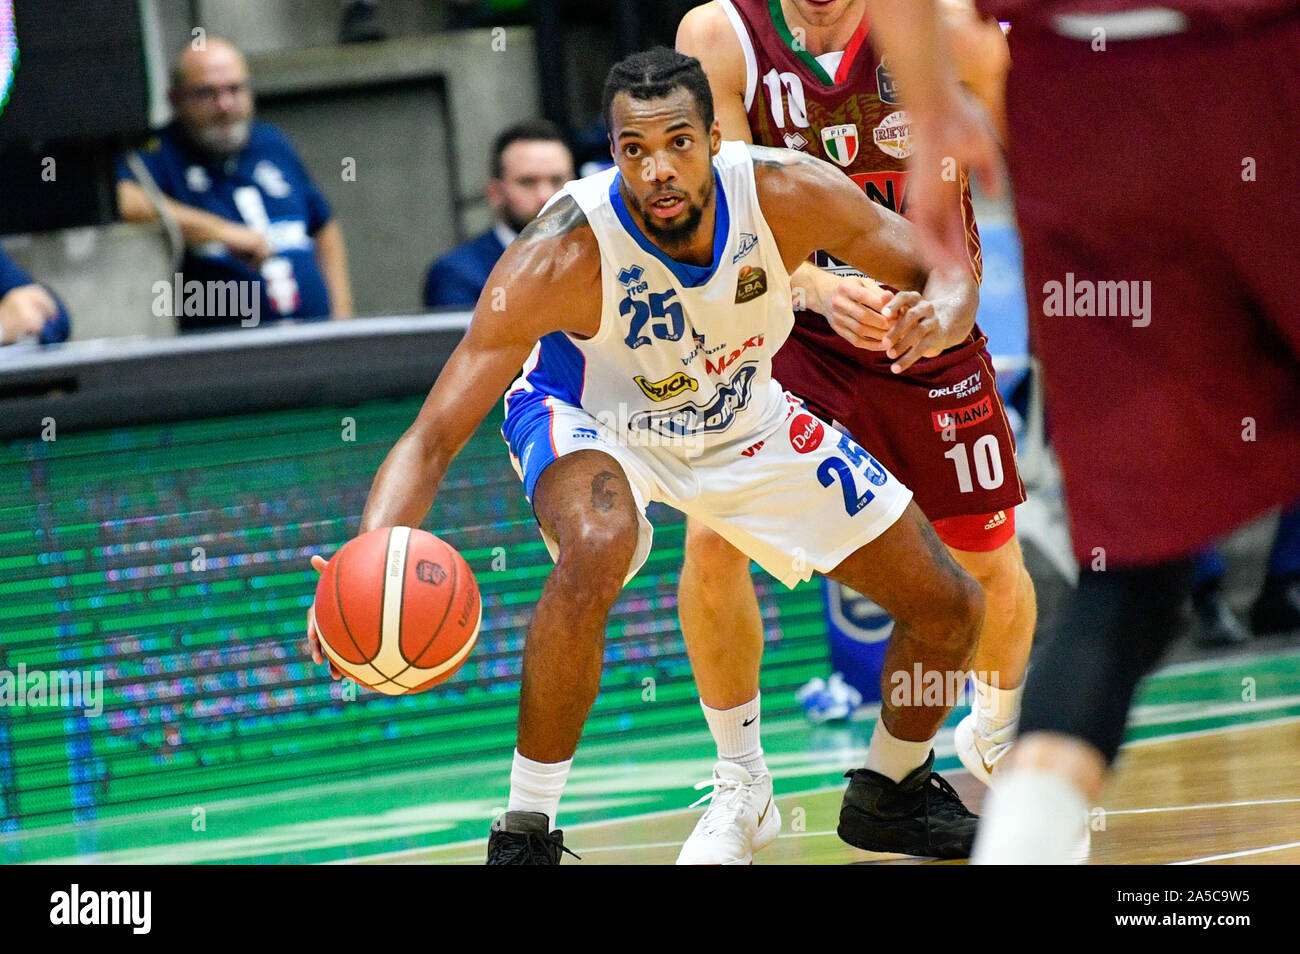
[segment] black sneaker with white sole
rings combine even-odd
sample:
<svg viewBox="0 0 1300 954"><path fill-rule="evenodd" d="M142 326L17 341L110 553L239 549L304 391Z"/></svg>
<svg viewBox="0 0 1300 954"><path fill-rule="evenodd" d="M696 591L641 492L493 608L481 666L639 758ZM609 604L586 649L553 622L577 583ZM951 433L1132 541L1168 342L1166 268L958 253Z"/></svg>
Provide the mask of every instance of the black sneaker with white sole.
<svg viewBox="0 0 1300 954"><path fill-rule="evenodd" d="M545 813L516 811L505 813L493 822L488 845L487 865L559 865L562 852L578 858L576 854L564 847L562 830L549 831L549 820Z"/></svg>
<svg viewBox="0 0 1300 954"><path fill-rule="evenodd" d="M935 754L931 751L926 761L898 783L879 773L863 768L845 773L850 782L843 799L837 833L846 843L865 850L945 859L970 857L978 816L968 810L950 784L932 770Z"/></svg>

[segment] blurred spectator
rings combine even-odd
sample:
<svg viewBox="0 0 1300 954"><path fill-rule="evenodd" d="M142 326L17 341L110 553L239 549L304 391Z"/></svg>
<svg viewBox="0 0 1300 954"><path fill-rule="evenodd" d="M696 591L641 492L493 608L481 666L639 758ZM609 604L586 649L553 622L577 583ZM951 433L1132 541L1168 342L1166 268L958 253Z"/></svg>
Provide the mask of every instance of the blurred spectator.
<svg viewBox="0 0 1300 954"><path fill-rule="evenodd" d="M1280 514L1264 582L1251 610L1250 627L1256 636L1300 631L1300 501ZM1196 619L1196 641L1205 646L1233 645L1249 641L1250 634L1227 605L1223 595L1223 582L1228 567L1216 547L1209 547L1197 556L1193 589L1193 603Z"/></svg>
<svg viewBox="0 0 1300 954"><path fill-rule="evenodd" d="M572 155L557 127L546 120L531 120L507 128L495 139L490 175L486 189L488 200L495 213L495 221L489 230L467 243L451 250L433 262L426 278L424 300L425 307L455 306L471 307L475 304L492 269L507 246L564 184L574 176Z"/></svg>
<svg viewBox="0 0 1300 954"><path fill-rule="evenodd" d="M384 40L387 35L378 17L378 0L341 0L342 10L339 41L344 44Z"/></svg>
<svg viewBox="0 0 1300 954"><path fill-rule="evenodd" d="M65 341L69 335L69 318L65 307L52 292L36 282L0 248L0 344L8 345L26 337L37 337L42 344Z"/></svg>
<svg viewBox="0 0 1300 954"><path fill-rule="evenodd" d="M144 165L167 199L168 210L179 224L187 245L183 271L185 284L239 282L248 298L260 304L259 320L289 318L309 320L352 317L353 305L343 234L325 198L309 176L285 135L271 124L256 120L248 71L241 53L227 41L209 37L200 49L191 44L177 60L170 95L176 117L141 154ZM154 205L125 162L119 164L118 196L122 217L131 222L156 218ZM238 314L191 314L189 305L179 317L182 331L236 324L250 316Z"/></svg>

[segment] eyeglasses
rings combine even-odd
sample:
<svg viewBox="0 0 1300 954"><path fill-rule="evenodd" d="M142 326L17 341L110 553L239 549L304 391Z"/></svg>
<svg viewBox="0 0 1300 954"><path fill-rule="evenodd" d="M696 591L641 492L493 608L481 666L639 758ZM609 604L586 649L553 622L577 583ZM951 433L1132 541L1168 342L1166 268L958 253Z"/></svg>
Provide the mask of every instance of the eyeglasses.
<svg viewBox="0 0 1300 954"><path fill-rule="evenodd" d="M226 85L208 85L195 87L185 91L184 96L189 99L200 102L206 105L213 105L219 102L223 93L235 98L241 97L249 92L250 84L246 81L238 83Z"/></svg>

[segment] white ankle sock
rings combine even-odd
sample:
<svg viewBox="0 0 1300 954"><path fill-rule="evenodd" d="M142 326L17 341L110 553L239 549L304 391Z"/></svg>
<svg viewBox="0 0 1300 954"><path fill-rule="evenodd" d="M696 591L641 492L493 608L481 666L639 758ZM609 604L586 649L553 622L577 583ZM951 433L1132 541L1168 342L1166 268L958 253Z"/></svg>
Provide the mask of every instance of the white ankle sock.
<svg viewBox="0 0 1300 954"><path fill-rule="evenodd" d="M865 764L865 768L883 775L897 783L926 761L933 745L932 739L919 742L897 739L887 730L882 719L878 719L869 746Z"/></svg>
<svg viewBox="0 0 1300 954"><path fill-rule="evenodd" d="M1002 689L985 683L974 677L975 695L976 731L981 735L987 737L1015 722L1019 716L1023 685L1009 689Z"/></svg>
<svg viewBox="0 0 1300 954"><path fill-rule="evenodd" d="M701 700L701 706L711 733L716 743L719 760L738 763L745 768L755 777L768 772L760 742L760 716L761 692L750 701L734 708L722 710L711 708Z"/></svg>
<svg viewBox="0 0 1300 954"><path fill-rule="evenodd" d="M542 763L526 758L516 748L513 758L510 789L507 811L540 812L546 814L551 830L555 828L559 802L572 764L572 759L554 763Z"/></svg>
<svg viewBox="0 0 1300 954"><path fill-rule="evenodd" d="M1078 853L1088 834L1086 801L1082 793L1061 776L1038 769L1010 770L1000 777L986 797L971 860L972 864L1059 864L1080 863L1083 859Z"/></svg>

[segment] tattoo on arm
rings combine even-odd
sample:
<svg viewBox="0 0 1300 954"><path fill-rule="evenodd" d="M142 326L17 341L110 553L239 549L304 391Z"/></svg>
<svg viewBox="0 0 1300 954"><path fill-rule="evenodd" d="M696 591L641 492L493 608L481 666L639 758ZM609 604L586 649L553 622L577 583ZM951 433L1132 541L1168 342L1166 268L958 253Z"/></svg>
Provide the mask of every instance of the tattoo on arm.
<svg viewBox="0 0 1300 954"><path fill-rule="evenodd" d="M520 235L522 241L551 238L567 234L588 223L581 207L568 195L560 199L548 210L528 224Z"/></svg>
<svg viewBox="0 0 1300 954"><path fill-rule="evenodd" d="M790 150L754 145L749 146L754 166L762 168L778 168L799 165L809 165L813 160L808 155Z"/></svg>
<svg viewBox="0 0 1300 954"><path fill-rule="evenodd" d="M609 512L614 506L616 499L616 492L606 489L607 483L612 480L617 480L616 474L608 471L602 471L592 479L591 490L591 504L597 510L603 512Z"/></svg>

